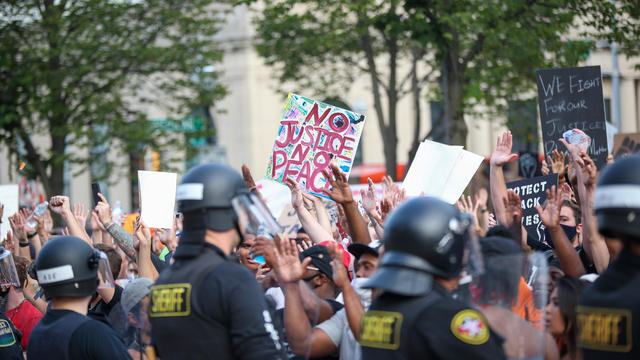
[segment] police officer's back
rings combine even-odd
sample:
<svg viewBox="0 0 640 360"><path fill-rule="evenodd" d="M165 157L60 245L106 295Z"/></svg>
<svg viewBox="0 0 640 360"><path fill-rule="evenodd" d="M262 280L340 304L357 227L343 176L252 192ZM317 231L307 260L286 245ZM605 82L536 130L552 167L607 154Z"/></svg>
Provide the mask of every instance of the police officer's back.
<svg viewBox="0 0 640 360"><path fill-rule="evenodd" d="M577 310L578 330L577 344L582 350L584 359L640 359L640 353L640 156L635 155L617 161L605 169L599 179L594 198L594 206L598 221L599 232L606 237L618 239L624 244L618 257L596 281L592 286L586 289L580 299Z"/></svg>
<svg viewBox="0 0 640 360"><path fill-rule="evenodd" d="M49 241L41 250L35 262L35 275L47 299L51 301L51 305L42 319L32 330L27 348L27 357L31 360L47 359L51 360L64 359L130 359L127 349L114 330L103 323L86 316L91 296L99 286L98 269L101 258L100 253L82 240L73 236L62 236Z"/></svg>
<svg viewBox="0 0 640 360"><path fill-rule="evenodd" d="M364 286L385 291L372 304L364 317L359 341L362 346L362 359L423 359L436 358L477 359L482 358L499 359L504 357L500 338L492 332L483 316L477 311L452 298L449 291L456 282L463 265L463 258L468 232L468 220L459 214L454 207L435 198L420 198L411 200L397 208L386 222L384 238L386 250L381 262L381 267Z"/></svg>
<svg viewBox="0 0 640 360"><path fill-rule="evenodd" d="M273 326L263 293L252 274L240 264L226 260L230 253L242 240L238 225L238 217L232 206L232 199L248 193L241 176L229 167L219 164L206 164L195 167L185 174L177 190L177 199L184 218L183 233L174 255L175 263L161 273L151 292L150 317L153 341L162 359L236 359L274 359L278 357L278 334Z"/></svg>

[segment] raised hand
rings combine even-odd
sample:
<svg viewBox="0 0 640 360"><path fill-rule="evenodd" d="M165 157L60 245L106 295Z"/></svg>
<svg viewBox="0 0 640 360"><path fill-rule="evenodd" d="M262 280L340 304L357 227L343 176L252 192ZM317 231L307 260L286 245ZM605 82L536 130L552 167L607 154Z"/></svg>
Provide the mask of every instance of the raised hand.
<svg viewBox="0 0 640 360"><path fill-rule="evenodd" d="M521 226L522 212L521 201L519 196L513 190L509 189L507 192L507 197L503 198L503 202L507 216L507 221L510 223L506 224L509 227L520 228Z"/></svg>
<svg viewBox="0 0 640 360"><path fill-rule="evenodd" d="M551 189L546 191L547 195L547 203L544 210L541 205L536 205L536 209L540 216L542 222L545 227L550 229L559 226L560 218L560 210L562 202L562 194L556 192L556 187L555 185L551 187Z"/></svg>
<svg viewBox="0 0 640 360"><path fill-rule="evenodd" d="M578 163L578 166L580 170L579 177L586 187L592 188L595 187L596 183L597 173L597 168L593 160L587 155L585 151L582 151L579 156L582 164Z"/></svg>
<svg viewBox="0 0 640 360"><path fill-rule="evenodd" d="M49 204L50 207L53 212L60 215L70 214L71 212L70 205L70 201L68 197L59 195L58 196L54 196L50 199Z"/></svg>
<svg viewBox="0 0 640 360"><path fill-rule="evenodd" d="M15 238L18 242L23 242L27 241L27 237L25 228L26 224L23 216L20 212L16 212L13 216L9 217L9 222L12 229L13 234Z"/></svg>
<svg viewBox="0 0 640 360"><path fill-rule="evenodd" d="M112 221L112 212L109 204L104 196L100 193L97 193L101 200L96 205L94 210L97 214L98 218L103 225L107 223Z"/></svg>
<svg viewBox="0 0 640 360"><path fill-rule="evenodd" d="M243 178L248 189L253 191L257 189L257 187L250 171L250 170L246 164L243 164L241 168Z"/></svg>
<svg viewBox="0 0 640 360"><path fill-rule="evenodd" d="M566 176L567 166L565 162L565 156L564 152L559 152L558 150L554 150L549 156L549 162L551 165L551 169L553 173L558 174L559 177L562 178Z"/></svg>
<svg viewBox="0 0 640 360"><path fill-rule="evenodd" d="M473 222L474 228L475 226L476 231L480 229L479 220L477 215L478 209L480 205L480 201L477 199L473 202L471 196L466 196L462 195L460 199L456 204L456 206L460 212L464 212L468 213L472 216Z"/></svg>
<svg viewBox="0 0 640 360"><path fill-rule="evenodd" d="M49 209L46 210L43 220L43 225L46 232L49 233L52 231L53 227L53 220L51 216L51 213Z"/></svg>
<svg viewBox="0 0 640 360"><path fill-rule="evenodd" d="M333 176L326 170L323 170L323 174L331 186L331 190L324 189L323 192L329 196L333 200L338 203L343 204L350 203L354 201L353 196L346 177L339 169L335 164L330 164Z"/></svg>
<svg viewBox="0 0 640 360"><path fill-rule="evenodd" d="M142 220L138 216L136 220L134 236L139 242L140 248L146 248L150 249L152 244L152 239L151 235L150 230Z"/></svg>
<svg viewBox="0 0 640 360"><path fill-rule="evenodd" d="M513 141L511 131L505 131L502 135L498 137L496 148L491 156L490 164L493 166L498 166L500 167L510 162L517 160L519 156L517 153L511 153Z"/></svg>
<svg viewBox="0 0 640 360"><path fill-rule="evenodd" d="M568 143L564 138L560 138L559 141L566 147L570 154L572 158L579 166L583 165L582 159L580 157L581 150L579 146L572 144ZM579 133L584 134L584 132L579 129L572 129L576 132Z"/></svg>
<svg viewBox="0 0 640 360"><path fill-rule="evenodd" d="M2 245L4 245L4 248L8 250L13 253L14 253L15 249L15 244L12 232L8 232L5 234L7 234Z"/></svg>
<svg viewBox="0 0 640 360"><path fill-rule="evenodd" d="M488 221L487 226L488 229L496 226L497 225L497 221L495 219L495 215L492 213L490 213L488 217Z"/></svg>
<svg viewBox="0 0 640 360"><path fill-rule="evenodd" d="M543 159L541 163L541 174L546 176L550 174L550 170L546 161L546 160Z"/></svg>
<svg viewBox="0 0 640 360"><path fill-rule="evenodd" d="M275 244L277 240L272 240L262 237L256 237L252 246L249 250L249 253L254 257L260 255L262 255L265 260L266 264L273 266L277 261L275 253L276 248ZM279 239L279 237L276 238Z"/></svg>
<svg viewBox="0 0 640 360"><path fill-rule="evenodd" d="M89 210L85 211L85 207L84 204L74 204L73 207L73 213L74 217L80 226L84 228L86 224L87 216L88 218Z"/></svg>
<svg viewBox="0 0 640 360"><path fill-rule="evenodd" d="M301 188L298 182L291 178L287 178L285 183L289 188L291 192L291 202L294 209L300 209L303 205L303 197Z"/></svg>
<svg viewBox="0 0 640 360"><path fill-rule="evenodd" d="M37 223L38 223L42 221L38 216L32 213L34 212L33 211L27 208L22 208L18 210L25 221L25 229L25 230L27 234L32 233L37 230L38 225ZM36 225L35 227L31 227L26 221L32 214L33 214L33 219L37 221Z"/></svg>
<svg viewBox="0 0 640 360"><path fill-rule="evenodd" d="M274 252L275 258L274 267L281 283L291 283L299 281L302 277L305 269L311 261L311 258L306 258L301 262L296 248L296 244L294 240L290 240L286 237L277 243Z"/></svg>
<svg viewBox="0 0 640 360"><path fill-rule="evenodd" d="M364 209L369 215L374 216L377 212L378 204L377 193L372 180L368 177L368 189L360 191L362 199L362 204Z"/></svg>
<svg viewBox="0 0 640 360"><path fill-rule="evenodd" d="M338 288L342 289L350 283L347 272L347 270L343 262L343 251L338 246L336 242L330 242L327 246L328 251L332 258L331 264L333 271L333 280Z"/></svg>

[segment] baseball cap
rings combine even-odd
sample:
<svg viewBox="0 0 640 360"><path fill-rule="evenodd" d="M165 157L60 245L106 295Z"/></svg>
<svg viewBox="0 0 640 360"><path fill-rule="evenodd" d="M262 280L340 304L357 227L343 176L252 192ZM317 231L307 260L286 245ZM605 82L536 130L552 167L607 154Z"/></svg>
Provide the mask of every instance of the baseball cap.
<svg viewBox="0 0 640 360"><path fill-rule="evenodd" d="M357 260L364 254L369 254L378 257L379 255L379 249L382 243L378 241L373 241L368 244L357 243L353 243L348 246L348 250Z"/></svg>
<svg viewBox="0 0 640 360"><path fill-rule="evenodd" d="M330 255L326 246L320 245L314 245L303 251L300 255L301 261L307 257L311 257L311 265L317 268L322 274L326 275L329 279L333 280L333 272L331 264L332 259Z"/></svg>
<svg viewBox="0 0 640 360"><path fill-rule="evenodd" d="M146 296L148 295L153 284L153 280L146 278L137 278L129 283L124 290L122 294L121 303L126 314L139 302Z"/></svg>

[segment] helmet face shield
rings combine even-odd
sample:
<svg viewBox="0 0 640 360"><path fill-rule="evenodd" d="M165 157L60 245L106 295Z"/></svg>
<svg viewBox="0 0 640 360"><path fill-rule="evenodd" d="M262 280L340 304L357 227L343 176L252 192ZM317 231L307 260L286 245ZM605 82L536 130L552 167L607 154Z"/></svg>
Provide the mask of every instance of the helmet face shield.
<svg viewBox="0 0 640 360"><path fill-rule="evenodd" d="M9 286L14 286L20 288L21 286L15 265L10 251L7 250L0 246L0 286L4 287Z"/></svg>
<svg viewBox="0 0 640 360"><path fill-rule="evenodd" d="M115 283L107 256L104 252L98 250L94 250L95 257L98 259L98 272L97 274L99 281L98 289L111 288L115 288Z"/></svg>
<svg viewBox="0 0 640 360"><path fill-rule="evenodd" d="M464 237L464 248L462 264L463 264L463 271L467 274L465 275L478 276L484 272L484 262L479 243L478 237L473 225L473 221L470 214L462 213L459 218L454 218L449 222L449 229L455 234Z"/></svg>
<svg viewBox="0 0 640 360"><path fill-rule="evenodd" d="M231 203L238 218L238 226L243 237L247 235L264 236L273 239L281 229L272 214L262 200L255 193L241 193L232 199Z"/></svg>

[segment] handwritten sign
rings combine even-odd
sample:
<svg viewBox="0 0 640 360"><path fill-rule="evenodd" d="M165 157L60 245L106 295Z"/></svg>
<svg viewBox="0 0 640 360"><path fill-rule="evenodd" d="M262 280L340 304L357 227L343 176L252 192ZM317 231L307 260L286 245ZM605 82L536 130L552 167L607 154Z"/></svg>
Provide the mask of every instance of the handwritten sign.
<svg viewBox="0 0 640 360"><path fill-rule="evenodd" d="M507 183L507 188L512 190L520 196L522 211L522 224L525 228L527 232L531 237L540 241L544 241L544 227L539 217L539 215L535 207L544 203L547 199L546 190L551 189L552 186L557 185L558 177L557 173L548 175Z"/></svg>
<svg viewBox="0 0 640 360"><path fill-rule="evenodd" d="M322 191L330 186L322 173L323 169L328 169L329 163L334 163L348 177L352 167L354 158L365 121L365 117L357 113L294 94L289 94L285 107L267 170L266 178L284 183L287 178L295 179L305 191L321 196L326 197Z"/></svg>
<svg viewBox="0 0 640 360"><path fill-rule="evenodd" d="M0 185L0 204L4 204L4 209L1 220L2 222L2 232L0 235L0 241L6 238L8 232L11 231L9 224L8 218L18 212L19 208L19 186L16 184L9 184L7 185Z"/></svg>
<svg viewBox="0 0 640 360"><path fill-rule="evenodd" d="M618 158L637 153L640 153L640 133L625 133L623 134L615 134L614 139L614 143L613 150L614 158L618 159Z"/></svg>
<svg viewBox="0 0 640 360"><path fill-rule="evenodd" d="M549 155L554 150L565 151L564 146L558 141L566 130L577 128L583 131L591 137L592 141L588 153L600 169L605 164L608 153L606 128L605 121L601 71L599 66L537 70L538 99L545 155Z"/></svg>

